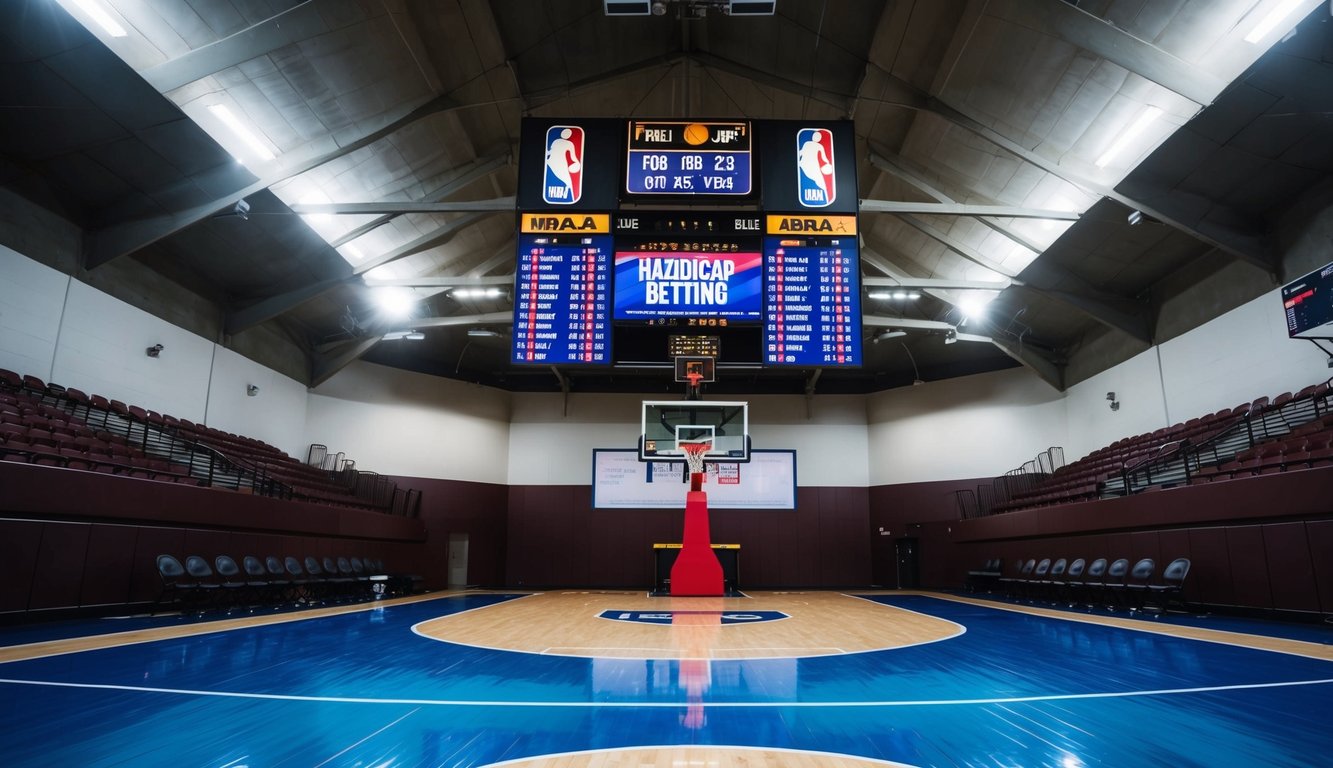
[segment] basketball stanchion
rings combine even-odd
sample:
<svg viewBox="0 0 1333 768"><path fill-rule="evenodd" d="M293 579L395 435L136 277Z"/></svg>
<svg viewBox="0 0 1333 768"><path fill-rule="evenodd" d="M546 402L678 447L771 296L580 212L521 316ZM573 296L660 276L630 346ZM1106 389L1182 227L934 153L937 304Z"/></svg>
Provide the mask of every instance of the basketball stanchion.
<svg viewBox="0 0 1333 768"><path fill-rule="evenodd" d="M690 474L690 490L687 494L683 537L681 549L671 570L671 596L725 596L725 587L722 567L712 548L706 494L702 488L707 471L705 456L712 447L710 442L678 442L677 446L685 457L687 470Z"/></svg>

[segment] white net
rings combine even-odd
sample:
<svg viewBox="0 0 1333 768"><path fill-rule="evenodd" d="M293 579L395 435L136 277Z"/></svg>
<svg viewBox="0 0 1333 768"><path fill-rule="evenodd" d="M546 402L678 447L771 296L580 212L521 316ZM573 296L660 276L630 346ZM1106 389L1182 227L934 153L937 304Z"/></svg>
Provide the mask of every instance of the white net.
<svg viewBox="0 0 1333 768"><path fill-rule="evenodd" d="M707 443L679 443L679 447L685 458L688 471L691 474L703 473L712 467L706 467L705 456L711 445Z"/></svg>

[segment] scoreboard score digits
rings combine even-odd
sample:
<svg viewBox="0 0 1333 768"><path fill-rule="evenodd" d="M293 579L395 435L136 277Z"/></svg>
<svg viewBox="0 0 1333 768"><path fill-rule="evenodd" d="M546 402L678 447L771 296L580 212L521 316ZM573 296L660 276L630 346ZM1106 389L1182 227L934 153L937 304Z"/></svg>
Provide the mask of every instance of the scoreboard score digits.
<svg viewBox="0 0 1333 768"><path fill-rule="evenodd" d="M751 127L748 121L719 122L659 121L642 121L630 120L626 172L626 193L633 195L712 195L747 196L752 192L751 158Z"/></svg>

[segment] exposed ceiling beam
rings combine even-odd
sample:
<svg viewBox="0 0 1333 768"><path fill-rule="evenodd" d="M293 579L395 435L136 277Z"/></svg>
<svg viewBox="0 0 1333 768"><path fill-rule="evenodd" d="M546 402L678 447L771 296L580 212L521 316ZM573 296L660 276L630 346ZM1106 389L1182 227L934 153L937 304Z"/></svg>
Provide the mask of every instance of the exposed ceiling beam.
<svg viewBox="0 0 1333 768"><path fill-rule="evenodd" d="M493 286L512 286L514 282L514 274L489 277L449 276L385 279L376 279L366 278L365 282L368 287L412 287L435 288Z"/></svg>
<svg viewBox="0 0 1333 768"><path fill-rule="evenodd" d="M1150 342L1154 334L1154 324L1147 308L1129 300L1101 291L1062 267L1038 256L1023 270L1024 284L1031 289L1069 305L1107 326L1126 333L1142 341ZM910 216L902 216L903 220L966 258L996 271L1005 272L976 259L992 263L981 254L943 232ZM946 194L923 181L919 182L910 171L895 166L889 159L871 152L871 164L897 176L930 196L948 198ZM1037 246L1002 226L980 219L987 225L1037 254L1042 253Z"/></svg>
<svg viewBox="0 0 1333 768"><path fill-rule="evenodd" d="M513 323L513 313L508 311L501 312L483 313L471 315L448 316L416 319L409 322L412 327L417 329L433 327L471 326L501 324L508 325Z"/></svg>
<svg viewBox="0 0 1333 768"><path fill-rule="evenodd" d="M1055 209L1038 209L1019 206L987 205L977 205L953 203L931 203L905 202L865 199L859 202L861 212L884 213L915 213L933 215L980 217L986 216L1012 218L1027 218L1053 220L1078 221L1081 213Z"/></svg>
<svg viewBox="0 0 1333 768"><path fill-rule="evenodd" d="M491 257L469 269L467 273L468 276L479 276L484 275L491 270L507 262L516 263L516 240L512 238L499 247Z"/></svg>
<svg viewBox="0 0 1333 768"><path fill-rule="evenodd" d="M991 343L1013 359L1033 371L1043 380L1059 391L1064 391L1064 367L1052 361L1032 348L1017 344L1004 339L992 338Z"/></svg>
<svg viewBox="0 0 1333 768"><path fill-rule="evenodd" d="M287 10L222 39L138 72L146 81L160 92L165 93L221 71L290 45L331 32L327 19L340 17L336 12L327 15L323 13L340 4L339 0L306 0ZM358 17L354 23L362 23Z"/></svg>
<svg viewBox="0 0 1333 768"><path fill-rule="evenodd" d="M1276 269L1268 252L1266 237L1262 232L1243 230L1211 220L1189 225L1117 192L1104 184L1054 160L1049 159L972 118L940 99L888 71L876 66L877 72L882 79L895 86L903 94L901 99L890 101L864 96L858 97L887 106L931 113L1003 149L1018 158L1097 196L1108 197L1191 235L1235 258L1245 261L1266 271L1276 281ZM969 14L983 7L986 3L969 3ZM1244 220L1236 215L1233 220ZM955 39L953 50L959 44Z"/></svg>
<svg viewBox="0 0 1333 768"><path fill-rule="evenodd" d="M895 277L866 277L862 279L862 285L866 287L882 287L912 289L968 290L1002 290L1012 285L1013 281L1007 279L1000 281L961 280L935 278L914 278L905 276L901 278Z"/></svg>
<svg viewBox="0 0 1333 768"><path fill-rule="evenodd" d="M954 237L929 223L910 215L900 214L899 218L905 223L940 243L950 250L967 260L998 274L1011 278L1017 275L1015 271L995 261Z"/></svg>
<svg viewBox="0 0 1333 768"><path fill-rule="evenodd" d="M1248 262L1275 276L1275 269L1268 255L1264 234L1256 231L1245 231L1212 221L1202 222L1197 225L1187 225L1172 217L1121 194L1107 186L1055 161L1046 158L973 119L937 99L931 98L928 110L1005 150L1023 160L1094 194L1112 199L1193 236L1233 257Z"/></svg>
<svg viewBox="0 0 1333 768"><path fill-rule="evenodd" d="M390 217L410 213L440 213L478 211L516 211L516 197L510 196L485 200L430 202L376 202L298 203L290 206L293 212L303 215L309 214L316 215L328 214L339 215L389 214Z"/></svg>
<svg viewBox="0 0 1333 768"><path fill-rule="evenodd" d="M382 340L383 334L376 334L371 336L354 340L341 349L337 351L316 355L311 367L311 387L316 387L325 382L339 371L362 356Z"/></svg>
<svg viewBox="0 0 1333 768"><path fill-rule="evenodd" d="M492 214L482 213L473 213L455 220L387 253L359 264L348 275L324 280L265 299L239 310L227 314L225 321L225 333L233 335L282 314L347 282L357 276L377 267L433 247L447 241L463 229Z"/></svg>
<svg viewBox="0 0 1333 768"><path fill-rule="evenodd" d="M452 220L439 227L376 257L369 258L355 266L354 273L360 275L389 263L438 246L450 240L459 232L493 215L495 212L473 212Z"/></svg>
<svg viewBox="0 0 1333 768"><path fill-rule="evenodd" d="M420 103L389 110L377 117L368 119L362 124L365 130L360 136L340 145L333 136L323 137L284 153L279 159L282 167L268 176L237 189L220 191L208 202L161 216L128 222L87 233L84 245L84 267L90 270L121 256L129 254L182 230L220 211L232 207L238 200L369 145L412 123L439 112L467 107L446 95L432 98Z"/></svg>
<svg viewBox="0 0 1333 768"><path fill-rule="evenodd" d="M772 87L778 90L809 98L815 101L834 107L844 114L849 114L856 99L854 94L836 93L786 79L765 71L753 68L706 52L696 50L689 53L688 57L703 66L751 80L759 84Z"/></svg>
<svg viewBox="0 0 1333 768"><path fill-rule="evenodd" d="M475 181L489 176L497 170L510 164L511 160L509 153L502 153L483 158L478 158L467 164L446 173L446 179L442 186L423 196L424 201L441 201L449 197ZM396 218L399 213L390 213L378 217L351 230L330 243L335 248L350 242Z"/></svg>
<svg viewBox="0 0 1333 768"><path fill-rule="evenodd" d="M1163 50L1064 0L990 0L985 9L986 14L1018 26L1061 39L1098 56L1203 106L1211 103L1227 84L1206 71Z"/></svg>
<svg viewBox="0 0 1333 768"><path fill-rule="evenodd" d="M875 315L864 315L862 321L864 326L878 328L887 328L938 331L956 331L956 327L952 324L943 321L923 320L914 318L894 317Z"/></svg>
<svg viewBox="0 0 1333 768"><path fill-rule="evenodd" d="M377 332L369 336L353 340L339 350L317 355L312 366L311 387L316 387L326 381L339 371L362 356L383 339L383 333ZM403 322L402 325L417 329L430 327L473 326L512 322L512 314L507 312L456 316L423 318Z"/></svg>
<svg viewBox="0 0 1333 768"><path fill-rule="evenodd" d="M534 107L541 106L575 95L582 92L599 88L621 79L654 70L672 68L685 59L681 53L665 57L654 57L626 65L563 85L524 93L522 98ZM514 73L517 82L516 65L512 60L509 64Z"/></svg>

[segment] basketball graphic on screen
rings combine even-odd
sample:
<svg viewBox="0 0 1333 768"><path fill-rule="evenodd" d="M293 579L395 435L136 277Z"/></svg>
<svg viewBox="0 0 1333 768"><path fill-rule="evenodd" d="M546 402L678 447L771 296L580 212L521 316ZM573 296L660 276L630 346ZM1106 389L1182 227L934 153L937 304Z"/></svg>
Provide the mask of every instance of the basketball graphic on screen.
<svg viewBox="0 0 1333 768"><path fill-rule="evenodd" d="M695 123L687 126L684 130L684 138L687 143L693 146L703 145L708 139L709 135L708 128L704 125Z"/></svg>

